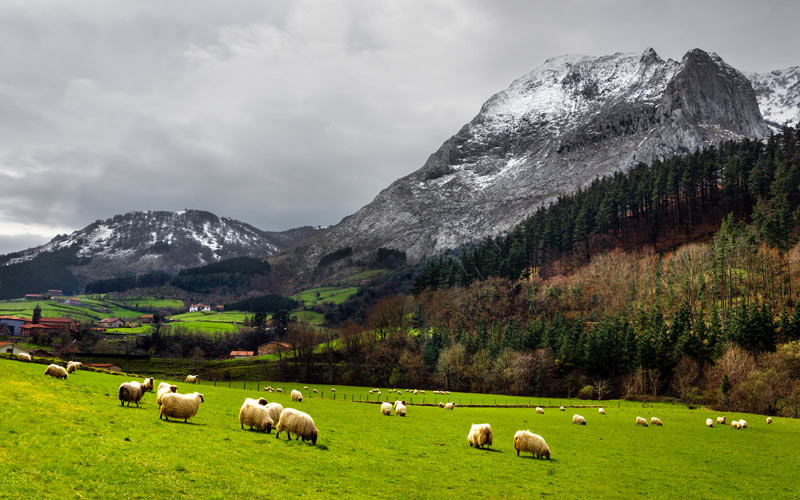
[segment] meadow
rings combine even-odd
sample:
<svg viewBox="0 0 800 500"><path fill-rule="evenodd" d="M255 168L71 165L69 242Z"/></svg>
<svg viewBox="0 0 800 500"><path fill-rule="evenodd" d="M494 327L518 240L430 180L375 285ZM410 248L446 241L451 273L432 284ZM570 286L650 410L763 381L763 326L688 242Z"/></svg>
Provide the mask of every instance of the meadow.
<svg viewBox="0 0 800 500"><path fill-rule="evenodd" d="M82 306L68 306L51 300L31 301L23 299L16 299L0 301L0 315L11 315L30 318L37 303L41 308L43 317L68 317L83 323L95 322L101 319L109 317L117 317L128 320L137 318L143 314L104 300L95 298L82 297Z"/></svg>
<svg viewBox="0 0 800 500"><path fill-rule="evenodd" d="M309 497L375 498L379 497L436 498L488 497L493 498L797 498L797 479L800 475L796 452L800 437L800 421L778 418L768 426L763 416L729 413L727 418L747 418L750 428L737 432L727 425L706 429L703 421L720 413L663 404L643 406L639 403L608 401L604 418L593 407L563 412L549 408L540 416L533 409L456 407L452 412L433 407L409 405L407 418L380 416L379 405L344 401L344 393L367 395L367 388L337 387L337 400L331 399L330 386L307 384L324 392L325 398L306 396L303 402L292 403L287 393L306 384L271 383L285 393L256 392L255 387L199 385L193 386L177 381L180 392L202 391L206 402L188 423L159 421L154 392L146 395L140 407L121 407L117 398L118 384L134 377L81 371L62 381L43 376L44 366L2 359L0 365L4 388L0 392L0 459L5 468L0 478L0 498L120 498L141 499L175 497L195 499ZM319 430L318 446L239 428L238 411L244 397L260 397L309 412ZM546 438L553 455L550 461L517 456L511 444L515 430L530 429ZM469 448L465 437L472 423L491 423L495 441L490 450ZM639 428L633 425L636 415L661 417L664 427ZM587 427L570 424L575 411L587 417ZM451 399L468 397L451 393Z"/></svg>

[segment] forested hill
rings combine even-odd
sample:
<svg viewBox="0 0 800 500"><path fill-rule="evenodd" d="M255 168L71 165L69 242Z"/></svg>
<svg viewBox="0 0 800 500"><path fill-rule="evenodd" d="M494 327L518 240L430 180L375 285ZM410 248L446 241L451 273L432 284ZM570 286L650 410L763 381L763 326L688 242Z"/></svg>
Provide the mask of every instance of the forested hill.
<svg viewBox="0 0 800 500"><path fill-rule="evenodd" d="M644 247L671 248L699 237L706 237L718 228L724 217L731 213L738 220L752 221L761 241L785 252L797 238L797 208L800 202L800 158L798 154L799 128L786 127L781 133L772 136L764 143L747 139L730 142L648 165L640 164L631 170L595 181L589 188L561 198L551 205L540 209L504 236L488 238L480 244L457 255L438 258L425 267L416 280L414 290L462 285L493 276L514 279L537 270L543 277L558 272L566 265L573 266L588 262L592 255L617 247L632 249Z"/></svg>

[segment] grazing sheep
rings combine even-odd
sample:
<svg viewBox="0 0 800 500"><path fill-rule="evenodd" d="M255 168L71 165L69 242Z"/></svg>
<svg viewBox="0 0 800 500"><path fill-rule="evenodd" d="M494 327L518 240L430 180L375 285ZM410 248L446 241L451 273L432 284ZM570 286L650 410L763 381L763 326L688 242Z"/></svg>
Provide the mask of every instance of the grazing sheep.
<svg viewBox="0 0 800 500"><path fill-rule="evenodd" d="M767 424L771 424L772 422L772 418L767 416L766 421Z"/></svg>
<svg viewBox="0 0 800 500"><path fill-rule="evenodd" d="M706 422L706 426L712 428L713 428L714 421L711 418L707 418Z"/></svg>
<svg viewBox="0 0 800 500"><path fill-rule="evenodd" d="M433 393L434 395L438 395L439 393L439 391L438 390L434 390Z"/></svg>
<svg viewBox="0 0 800 500"><path fill-rule="evenodd" d="M194 384L198 382L198 375L187 375L185 379L185 383L190 383Z"/></svg>
<svg viewBox="0 0 800 500"><path fill-rule="evenodd" d="M204 401L203 395L197 391L192 394L168 393L162 397L162 403L159 418L169 420L169 417L178 419L183 418L185 423L190 418L196 415L200 406Z"/></svg>
<svg viewBox="0 0 800 500"><path fill-rule="evenodd" d="M317 392L318 394L318 391L315 387L313 390L312 388L312 392L316 394Z"/></svg>
<svg viewBox="0 0 800 500"><path fill-rule="evenodd" d="M658 426L663 426L663 424L662 422L659 418L655 417L651 417L651 422L650 420L651 425Z"/></svg>
<svg viewBox="0 0 800 500"><path fill-rule="evenodd" d="M424 395L425 394L427 393L423 390L420 390L419 392Z"/></svg>
<svg viewBox="0 0 800 500"><path fill-rule="evenodd" d="M560 411L565 411L565 407L562 406L558 409L560 409Z"/></svg>
<svg viewBox="0 0 800 500"><path fill-rule="evenodd" d="M445 403L444 402L440 402L439 405L440 408L444 408L445 407Z"/></svg>
<svg viewBox="0 0 800 500"><path fill-rule="evenodd" d="M405 401L397 400L395 400L394 404L393 402L393 407L396 409L398 405L402 405L401 404L405 405Z"/></svg>
<svg viewBox="0 0 800 500"><path fill-rule="evenodd" d="M718 416L716 420L716 423L722 425L724 425L726 422L726 417L724 416Z"/></svg>
<svg viewBox="0 0 800 500"><path fill-rule="evenodd" d="M539 435L531 433L529 430L520 430L515 433L513 441L514 448L519 456L520 452L531 452L534 457L550 459L550 450L544 439Z"/></svg>
<svg viewBox="0 0 800 500"><path fill-rule="evenodd" d="M388 402L385 402L381 404L381 408L380 409L382 414L385 415L390 416L392 413L392 404Z"/></svg>
<svg viewBox="0 0 800 500"><path fill-rule="evenodd" d="M417 395L419 391L416 389L414 389L413 392L414 395Z"/></svg>
<svg viewBox="0 0 800 500"><path fill-rule="evenodd" d="M43 375L49 375L52 377L60 379L67 379L67 371L62 367L58 365L54 364L50 364L46 369Z"/></svg>
<svg viewBox="0 0 800 500"><path fill-rule="evenodd" d="M139 402L147 391L147 387L145 384L134 381L122 383L119 387L118 396L123 407L127 401L128 407L131 402L135 402L138 408Z"/></svg>
<svg viewBox="0 0 800 500"><path fill-rule="evenodd" d="M308 386L304 386L303 388L304 390L308 390L309 389Z"/></svg>
<svg viewBox="0 0 800 500"><path fill-rule="evenodd" d="M270 392L274 392L274 388L273 390L272 386L268 386L264 388L264 391Z"/></svg>
<svg viewBox="0 0 800 500"><path fill-rule="evenodd" d="M268 410L270 417L274 422L279 422L280 416L284 409L282 405L275 402L273 402L266 405L266 409Z"/></svg>
<svg viewBox="0 0 800 500"><path fill-rule="evenodd" d="M302 402L303 398L303 396L301 392L297 390L292 390L291 393L291 398L293 402Z"/></svg>
<svg viewBox="0 0 800 500"><path fill-rule="evenodd" d="M491 446L493 441L493 433L490 424L486 423L484 424L473 424L469 433L468 434L468 441L470 446L473 447L482 448L484 445Z"/></svg>
<svg viewBox="0 0 800 500"><path fill-rule="evenodd" d="M402 401L401 404L397 405L395 408L395 415L403 417L407 416L406 415L406 407L405 405Z"/></svg>
<svg viewBox="0 0 800 500"><path fill-rule="evenodd" d="M283 389L282 388L278 388L274 390L279 393L283 393Z"/></svg>
<svg viewBox="0 0 800 500"><path fill-rule="evenodd" d="M246 398L240 410L239 417L241 427L244 429L244 425L249 425L251 430L254 429L264 432L269 433L274 425L274 421L271 417L269 412L265 405L267 404L266 400L262 398L258 400Z"/></svg>
<svg viewBox="0 0 800 500"><path fill-rule="evenodd" d="M747 423L744 419L740 419L739 422L742 428L747 428Z"/></svg>
<svg viewBox="0 0 800 500"><path fill-rule="evenodd" d="M177 392L177 386L168 384L167 382L163 382L158 386L157 395L157 399L156 401L160 408L162 398L165 394L169 393L173 393Z"/></svg>
<svg viewBox="0 0 800 500"><path fill-rule="evenodd" d="M449 402L445 404L444 408L448 410L453 410L455 405L453 402Z"/></svg>
<svg viewBox="0 0 800 500"><path fill-rule="evenodd" d="M544 409L540 407L536 407L535 412L538 414L544 414Z"/></svg>
<svg viewBox="0 0 800 500"><path fill-rule="evenodd" d="M599 414L605 415L606 413L604 409L605 408L599 408L598 410Z"/></svg>
<svg viewBox="0 0 800 500"><path fill-rule="evenodd" d="M77 363L73 362L74 361L69 361L66 367L67 374L68 373L73 373L77 371L78 367Z"/></svg>
<svg viewBox="0 0 800 500"><path fill-rule="evenodd" d="M336 388L331 388L330 391L335 393L336 392Z"/></svg>
<svg viewBox="0 0 800 500"><path fill-rule="evenodd" d="M281 432L285 431L289 440L291 439L291 433L295 434L297 439L301 438L304 442L309 440L316 445L318 431L314 424L313 420L308 414L292 408L286 408L281 414L279 421L276 427L276 439Z"/></svg>
<svg viewBox="0 0 800 500"><path fill-rule="evenodd" d="M635 423L637 426L641 426L648 427L648 423L647 422L644 418L636 416Z"/></svg>
<svg viewBox="0 0 800 500"><path fill-rule="evenodd" d="M450 391L445 391L446 396L447 395L450 395Z"/></svg>
<svg viewBox="0 0 800 500"><path fill-rule="evenodd" d="M153 377L149 377L145 379L145 381L141 384L147 389L145 390L153 392L154 383L154 379Z"/></svg>
<svg viewBox="0 0 800 500"><path fill-rule="evenodd" d="M742 428L740 422L735 420L731 422L731 428L733 429L737 429L737 430Z"/></svg>
<svg viewBox="0 0 800 500"><path fill-rule="evenodd" d="M17 359L21 361L29 362L32 360L31 356L27 353L25 353L21 352L17 354Z"/></svg>
<svg viewBox="0 0 800 500"><path fill-rule="evenodd" d="M586 421L584 417L577 414L574 414L572 419L572 423L575 424L582 425L586 426Z"/></svg>

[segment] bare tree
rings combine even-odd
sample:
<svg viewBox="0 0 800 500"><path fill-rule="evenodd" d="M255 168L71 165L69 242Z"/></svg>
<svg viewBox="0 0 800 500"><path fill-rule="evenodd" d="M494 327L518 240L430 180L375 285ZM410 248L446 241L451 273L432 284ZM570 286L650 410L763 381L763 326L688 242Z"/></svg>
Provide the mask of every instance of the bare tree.
<svg viewBox="0 0 800 500"><path fill-rule="evenodd" d="M674 371L672 387L679 395L682 401L687 402L689 396L699 375L699 366L696 361L687 356L682 357Z"/></svg>
<svg viewBox="0 0 800 500"><path fill-rule="evenodd" d="M437 371L445 384L447 389L460 389L467 372L467 359L466 350L462 344L452 344L441 351L437 364Z"/></svg>
<svg viewBox="0 0 800 500"><path fill-rule="evenodd" d="M597 395L598 400L602 400L603 397L607 392L610 388L610 381L607 379L598 379L593 382L594 391Z"/></svg>

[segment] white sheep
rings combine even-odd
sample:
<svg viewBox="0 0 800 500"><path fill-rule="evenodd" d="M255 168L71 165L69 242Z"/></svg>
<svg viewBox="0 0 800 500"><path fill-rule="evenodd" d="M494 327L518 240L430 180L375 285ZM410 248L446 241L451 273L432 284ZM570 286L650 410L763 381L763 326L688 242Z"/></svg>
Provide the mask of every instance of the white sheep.
<svg viewBox="0 0 800 500"><path fill-rule="evenodd" d="M276 439L281 432L285 431L289 440L291 439L291 433L295 434L297 439L301 438L304 442L309 440L316 445L318 431L314 424L313 420L308 414L292 408L286 408L282 412L278 423L276 427Z"/></svg>
<svg viewBox="0 0 800 500"><path fill-rule="evenodd" d="M177 386L168 384L167 382L163 382L159 384L157 391L157 396L156 403L160 406L163 395L169 393L173 393L177 392Z"/></svg>
<svg viewBox="0 0 800 500"><path fill-rule="evenodd" d="M640 417L637 416L635 420L635 424L638 426L648 427L648 423L647 422L644 418Z"/></svg>
<svg viewBox="0 0 800 500"><path fill-rule="evenodd" d="M68 373L73 373L77 371L78 369L78 364L72 361L69 361L66 367L67 374Z"/></svg>
<svg viewBox="0 0 800 500"><path fill-rule="evenodd" d="M714 421L710 418L707 418L706 421L706 426L710 428L713 428Z"/></svg>
<svg viewBox="0 0 800 500"><path fill-rule="evenodd" d="M447 410L453 410L455 405L453 402L449 402L445 404L444 408Z"/></svg>
<svg viewBox="0 0 800 500"><path fill-rule="evenodd" d="M67 379L67 371L62 367L58 365L54 364L50 364L46 369L43 375L48 375L55 378L62 379Z"/></svg>
<svg viewBox="0 0 800 500"><path fill-rule="evenodd" d="M735 420L731 422L731 428L733 429L737 429L737 430L742 428L740 423L738 423L740 422Z"/></svg>
<svg viewBox="0 0 800 500"><path fill-rule="evenodd" d="M282 405L276 402L273 402L266 405L268 411L273 422L279 422L280 416L284 409Z"/></svg>
<svg viewBox="0 0 800 500"><path fill-rule="evenodd" d="M283 389L281 388L277 388L276 387L275 392L282 393L283 393Z"/></svg>
<svg viewBox="0 0 800 500"><path fill-rule="evenodd" d="M772 422L772 417L767 417L766 419L766 423L769 424L773 423Z"/></svg>
<svg viewBox="0 0 800 500"><path fill-rule="evenodd" d="M493 442L493 433L490 424L486 423L482 424L473 424L468 434L468 441L470 446L473 447L482 448L484 445L491 446Z"/></svg>
<svg viewBox="0 0 800 500"><path fill-rule="evenodd" d="M661 420L659 418L655 417L651 417L650 424L656 426L663 426L663 424Z"/></svg>
<svg viewBox="0 0 800 500"><path fill-rule="evenodd" d="M402 401L401 404L397 405L395 408L395 415L403 417L407 416L406 415L406 407L405 405Z"/></svg>
<svg viewBox="0 0 800 500"><path fill-rule="evenodd" d="M414 389L413 392L414 395L417 395L419 391L416 389Z"/></svg>
<svg viewBox="0 0 800 500"><path fill-rule="evenodd" d="M303 398L303 396L301 392L297 390L292 390L290 395L293 402L302 402Z"/></svg>
<svg viewBox="0 0 800 500"><path fill-rule="evenodd" d="M426 391L424 390L420 390L419 392L424 395L426 394Z"/></svg>
<svg viewBox="0 0 800 500"><path fill-rule="evenodd" d="M445 391L445 395L450 395L450 391Z"/></svg>
<svg viewBox="0 0 800 500"><path fill-rule="evenodd" d="M599 414L604 415L606 414L605 410L602 407L598 409Z"/></svg>
<svg viewBox="0 0 800 500"><path fill-rule="evenodd" d="M274 392L274 390L272 386L268 386L264 388L264 391L269 392Z"/></svg>
<svg viewBox="0 0 800 500"><path fill-rule="evenodd" d="M445 403L444 402L440 402L439 405L440 408L444 408L445 407Z"/></svg>
<svg viewBox="0 0 800 500"><path fill-rule="evenodd" d="M308 390L309 389L308 386L304 386L303 388L304 390Z"/></svg>
<svg viewBox="0 0 800 500"><path fill-rule="evenodd" d="M134 381L122 383L119 387L118 396L123 407L127 401L128 407L131 402L135 402L138 408L140 401L148 390L145 384Z"/></svg>
<svg viewBox="0 0 800 500"><path fill-rule="evenodd" d="M384 415L390 416L392 413L392 404L388 402L385 402L381 404L380 412Z"/></svg>
<svg viewBox="0 0 800 500"><path fill-rule="evenodd" d="M538 414L544 414L544 409L540 407L536 407L535 412Z"/></svg>
<svg viewBox="0 0 800 500"><path fill-rule="evenodd" d="M313 390L312 388L312 392L316 394L317 392L318 394L318 391L315 387Z"/></svg>
<svg viewBox="0 0 800 500"><path fill-rule="evenodd" d="M563 406L562 405L559 409L561 410L559 411L565 411L565 407Z"/></svg>
<svg viewBox="0 0 800 500"><path fill-rule="evenodd" d="M30 355L30 354L22 352L21 352L17 354L17 359L21 361L30 362L32 359Z"/></svg>
<svg viewBox="0 0 800 500"><path fill-rule="evenodd" d="M716 423L722 425L724 425L726 422L726 417L724 416L718 416L716 420Z"/></svg>
<svg viewBox="0 0 800 500"><path fill-rule="evenodd" d="M198 382L199 375L187 375L185 378L185 383L190 383L194 384Z"/></svg>
<svg viewBox="0 0 800 500"><path fill-rule="evenodd" d="M575 424L582 425L586 426L586 421L584 417L580 415L576 414L574 414L572 419L572 423Z"/></svg>
<svg viewBox="0 0 800 500"><path fill-rule="evenodd" d="M742 428L747 428L747 424L746 420L742 419L740 419L739 422Z"/></svg>
<svg viewBox="0 0 800 500"><path fill-rule="evenodd" d="M528 430L520 430L515 433L513 441L514 448L519 456L520 452L531 452L534 457L550 459L550 450L546 442L540 435L534 434Z"/></svg>
<svg viewBox="0 0 800 500"><path fill-rule="evenodd" d="M169 421L169 417L178 419L183 418L185 422L190 418L196 415L200 406L204 401L203 395L197 391L192 394L169 393L162 396L162 402L159 419L163 418Z"/></svg>
<svg viewBox="0 0 800 500"><path fill-rule="evenodd" d="M331 388L330 391L334 393L336 392L336 388Z"/></svg>
<svg viewBox="0 0 800 500"><path fill-rule="evenodd" d="M240 410L239 417L241 428L244 429L244 425L249 425L251 430L254 428L260 431L269 433L274 425L274 422L270 415L270 413L266 407L267 403L265 399L261 398L257 400L250 398L246 398Z"/></svg>

